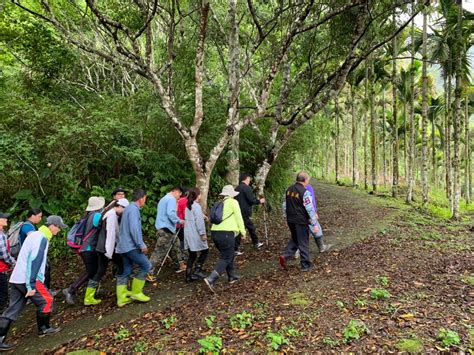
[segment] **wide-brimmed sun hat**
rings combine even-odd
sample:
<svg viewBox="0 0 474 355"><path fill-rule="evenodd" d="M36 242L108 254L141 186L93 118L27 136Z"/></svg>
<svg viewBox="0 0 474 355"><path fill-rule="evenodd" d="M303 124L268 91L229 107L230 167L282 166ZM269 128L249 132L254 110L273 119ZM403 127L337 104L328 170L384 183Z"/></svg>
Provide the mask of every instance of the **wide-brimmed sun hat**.
<svg viewBox="0 0 474 355"><path fill-rule="evenodd" d="M105 200L104 197L95 196L91 196L88 201L88 205L86 209L86 211L95 211L99 210L103 208L105 204Z"/></svg>
<svg viewBox="0 0 474 355"><path fill-rule="evenodd" d="M240 193L236 191L235 191L232 185L228 185L224 186L221 193L219 194L222 196L227 196L234 197L238 195Z"/></svg>

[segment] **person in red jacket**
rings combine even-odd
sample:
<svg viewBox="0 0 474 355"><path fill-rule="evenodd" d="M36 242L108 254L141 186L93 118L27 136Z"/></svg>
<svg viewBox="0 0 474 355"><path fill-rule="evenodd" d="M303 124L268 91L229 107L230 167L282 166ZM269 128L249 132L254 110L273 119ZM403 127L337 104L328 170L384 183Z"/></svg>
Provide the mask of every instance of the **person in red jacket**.
<svg viewBox="0 0 474 355"><path fill-rule="evenodd" d="M183 186L182 185L181 189L183 192L182 197L179 198L177 204L177 215L180 220L184 220L185 218L185 211L187 207L188 195L188 188ZM184 225L179 223L176 224L176 225L178 233L178 237L180 242L180 249L182 253L183 257L185 255L184 250ZM181 260L179 260L181 265L185 262L184 258Z"/></svg>
<svg viewBox="0 0 474 355"><path fill-rule="evenodd" d="M0 212L0 311L7 305L8 301L8 272L15 263L15 261L10 254L10 248L5 230L8 224L8 219L10 214Z"/></svg>

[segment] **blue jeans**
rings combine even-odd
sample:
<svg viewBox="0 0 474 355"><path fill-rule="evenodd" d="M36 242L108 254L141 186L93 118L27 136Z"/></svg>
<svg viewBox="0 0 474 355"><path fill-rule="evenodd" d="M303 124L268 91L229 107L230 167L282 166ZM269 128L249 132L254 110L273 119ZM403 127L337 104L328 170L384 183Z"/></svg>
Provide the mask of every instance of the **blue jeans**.
<svg viewBox="0 0 474 355"><path fill-rule="evenodd" d="M123 261L123 274L117 276L117 285L126 285L128 282L128 280L133 271L133 265L135 264L141 267L135 276L136 279L144 280L146 276L151 270L152 266L146 255L142 253L142 251L138 249L134 249L126 253L121 254Z"/></svg>
<svg viewBox="0 0 474 355"><path fill-rule="evenodd" d="M310 224L309 229L311 234L315 239L323 237L323 232L321 227L319 221L317 221L318 232L315 234L312 226Z"/></svg>

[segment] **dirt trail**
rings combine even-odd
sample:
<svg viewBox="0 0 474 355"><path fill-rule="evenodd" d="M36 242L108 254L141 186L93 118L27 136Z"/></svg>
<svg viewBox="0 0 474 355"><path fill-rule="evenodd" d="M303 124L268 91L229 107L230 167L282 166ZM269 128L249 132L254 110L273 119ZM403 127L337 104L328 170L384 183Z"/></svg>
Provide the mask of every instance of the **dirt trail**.
<svg viewBox="0 0 474 355"><path fill-rule="evenodd" d="M151 302L144 304L133 304L118 310L114 304L113 284L109 282L104 288L109 290L100 306L87 308L82 306L66 307L61 296L57 299L58 309L53 318L53 323L61 325L64 329L56 335L38 340L35 334L35 329L31 322L34 318L31 305L22 320L17 323L13 339L17 344L16 353L38 352L54 348L71 340L79 338L95 330L138 317L152 311L157 311L176 306L195 297L203 292L203 285L199 283L189 285L185 284L182 275L175 275L168 271L163 274L162 281L154 285L147 285L145 292L153 297ZM374 234L396 218L398 210L380 205L377 198L351 189L320 182L314 182L320 219L328 243L333 244L333 251L340 250L364 238ZM245 244L245 254L236 261L239 271L245 280L257 279L260 275L273 271L277 268L277 256L285 246L289 233L281 216L277 212L269 215L269 246L260 251L253 251L249 244ZM258 213L256 219L258 231L263 240L263 221ZM316 258L317 266L321 257L318 255L315 243L311 242L312 256ZM221 281L219 287L227 292L232 292L232 288ZM210 269L217 251L211 250L213 257L206 265ZM327 260L332 254L322 256Z"/></svg>

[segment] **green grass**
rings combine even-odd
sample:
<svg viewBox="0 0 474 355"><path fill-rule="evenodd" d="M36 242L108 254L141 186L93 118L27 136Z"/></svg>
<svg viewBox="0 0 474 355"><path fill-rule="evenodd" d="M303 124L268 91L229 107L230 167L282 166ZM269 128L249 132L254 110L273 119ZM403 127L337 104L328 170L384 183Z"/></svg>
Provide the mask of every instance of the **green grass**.
<svg viewBox="0 0 474 355"><path fill-rule="evenodd" d="M419 353L423 351L423 345L421 341L415 337L415 338L406 339L402 339L398 341L395 346L398 350L402 352L415 353Z"/></svg>

